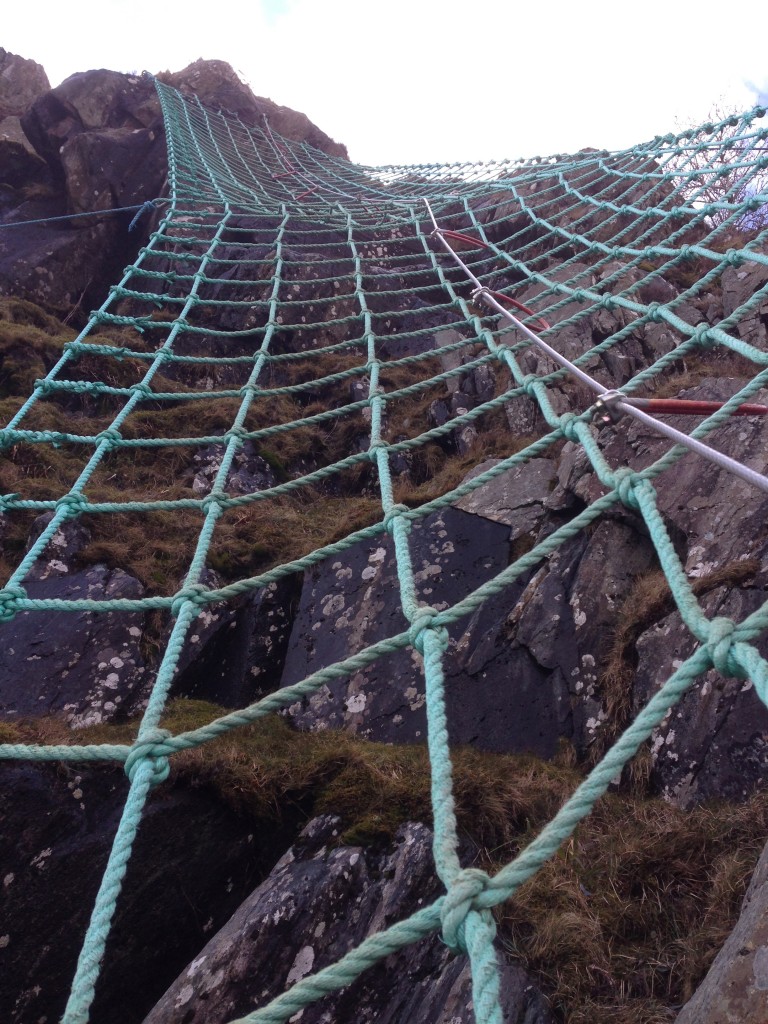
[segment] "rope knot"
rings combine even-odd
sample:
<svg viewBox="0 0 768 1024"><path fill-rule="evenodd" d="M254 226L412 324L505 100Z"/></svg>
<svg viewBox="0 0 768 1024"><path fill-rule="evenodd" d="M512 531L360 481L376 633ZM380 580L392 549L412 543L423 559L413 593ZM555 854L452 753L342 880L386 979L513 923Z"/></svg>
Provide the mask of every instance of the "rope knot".
<svg viewBox="0 0 768 1024"><path fill-rule="evenodd" d="M132 385L127 389L130 394L137 394L146 397L151 397L154 393L149 385L144 382L139 382Z"/></svg>
<svg viewBox="0 0 768 1024"><path fill-rule="evenodd" d="M20 586L11 585L0 589L0 622L4 622L12 620L19 609L21 602L27 598L27 592Z"/></svg>
<svg viewBox="0 0 768 1024"><path fill-rule="evenodd" d="M408 633L411 646L423 655L425 635L427 630L433 631L441 649L446 650L448 646L449 638L447 630L435 621L440 614L433 606L424 606L417 609L411 621Z"/></svg>
<svg viewBox="0 0 768 1024"><path fill-rule="evenodd" d="M171 737L171 733L166 729L154 728L146 731L141 737L137 737L125 761L124 770L130 781L133 782L136 772L142 764L148 761L152 764L153 772L149 787L153 788L168 777L170 770L169 762L163 745L167 739Z"/></svg>
<svg viewBox="0 0 768 1024"><path fill-rule="evenodd" d="M664 319L661 313L662 308L660 302L652 302L648 305L647 318L648 320L655 323L660 323Z"/></svg>
<svg viewBox="0 0 768 1024"><path fill-rule="evenodd" d="M538 382L539 378L534 374L526 374L523 378L520 384L527 396L533 399L536 399L536 393L535 386Z"/></svg>
<svg viewBox="0 0 768 1024"><path fill-rule="evenodd" d="M735 656L733 635L737 625L730 619L726 617L716 617L710 621L707 646L709 649L714 667L722 676L743 678L747 675Z"/></svg>
<svg viewBox="0 0 768 1024"><path fill-rule="evenodd" d="M629 508L636 510L640 508L635 489L641 481L638 480L635 473L629 467L624 467L614 472L613 477L613 485L617 492L622 503Z"/></svg>
<svg viewBox="0 0 768 1024"><path fill-rule="evenodd" d="M613 296L609 293L606 293L602 298L599 304L599 306L609 311L613 311L616 307L617 303Z"/></svg>
<svg viewBox="0 0 768 1024"><path fill-rule="evenodd" d="M468 914L472 911L479 909L476 905L476 900L489 886L491 880L485 871L473 868L466 868L461 870L449 885L441 910L442 938L446 945L455 952L466 952L465 925Z"/></svg>
<svg viewBox="0 0 768 1024"><path fill-rule="evenodd" d="M220 489L213 489L201 500L201 509L206 516L213 512L217 518L223 513L222 502L229 499L229 495L224 491Z"/></svg>
<svg viewBox="0 0 768 1024"><path fill-rule="evenodd" d="M245 428L238 426L232 426L224 435L223 439L227 444L234 440L238 441L238 448L246 438L247 440L248 432Z"/></svg>
<svg viewBox="0 0 768 1024"><path fill-rule="evenodd" d="M724 255L724 260L730 267L737 268L741 266L746 262L745 258L741 252L732 248L729 248Z"/></svg>
<svg viewBox="0 0 768 1024"><path fill-rule="evenodd" d="M78 493L69 493L59 498L55 503L56 510L64 510L68 518L71 518L82 512L87 510L89 503L86 496Z"/></svg>
<svg viewBox="0 0 768 1024"><path fill-rule="evenodd" d="M712 336L710 326L706 323L702 323L695 327L691 335L691 340L693 340L699 345L706 348L712 347L716 343L716 339Z"/></svg>
<svg viewBox="0 0 768 1024"><path fill-rule="evenodd" d="M205 598L208 592L207 588L202 583L186 585L176 594L171 603L171 612L174 617L178 617L184 604L188 601L192 602L195 606L200 607L206 603Z"/></svg>
<svg viewBox="0 0 768 1024"><path fill-rule="evenodd" d="M386 530L392 537L395 522L402 514L411 510L405 504L395 504L384 514L383 523Z"/></svg>
<svg viewBox="0 0 768 1024"><path fill-rule="evenodd" d="M108 428L96 435L96 439L97 445L106 442L108 447L112 447L115 442L119 442L122 438L121 432L115 428Z"/></svg>
<svg viewBox="0 0 768 1024"><path fill-rule="evenodd" d="M21 500L21 496L18 492L14 492L0 495L0 513L3 513L15 506L16 501Z"/></svg>
<svg viewBox="0 0 768 1024"><path fill-rule="evenodd" d="M570 412L560 415L558 424L566 440L575 443L579 443L580 439L576 429L579 421L575 413Z"/></svg>

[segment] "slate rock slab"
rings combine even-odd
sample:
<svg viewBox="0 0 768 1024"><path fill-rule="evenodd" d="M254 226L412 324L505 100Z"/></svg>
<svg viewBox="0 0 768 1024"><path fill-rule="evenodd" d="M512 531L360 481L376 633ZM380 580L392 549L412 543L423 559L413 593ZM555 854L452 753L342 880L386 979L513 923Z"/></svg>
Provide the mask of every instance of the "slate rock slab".
<svg viewBox="0 0 768 1024"><path fill-rule="evenodd" d="M548 459L532 459L506 471L456 502L456 507L507 525L511 527L511 539L514 540L537 529L546 511L544 504L552 489L556 475L556 463ZM490 459L480 464L468 474L463 482L470 480L497 465L500 460Z"/></svg>
<svg viewBox="0 0 768 1024"><path fill-rule="evenodd" d="M299 839L229 921L188 966L148 1016L143 1024L221 1024L256 1009L296 982L335 961L367 937L427 904L439 894L431 857L431 832L421 824L408 823L399 830L392 849L381 854L359 847L338 846L338 819L327 816L310 821ZM368 970L350 986L311 1005L292 1018L306 1024L407 1024L474 1024L468 963L464 956L454 957L435 935L396 952ZM551 1018L545 1000L521 967L504 961L502 968L502 1002L505 1024L549 1024Z"/></svg>
<svg viewBox="0 0 768 1024"><path fill-rule="evenodd" d="M142 687L146 670L140 647L144 618L142 613L106 612L29 611L18 613L12 621L0 624L0 717L8 720L57 714L65 717L73 727L92 725L119 716L122 705L130 705ZM85 599L100 600L141 598L144 592L138 580L119 569L111 570L100 564L72 574L62 562L59 569L39 579L30 579L25 588L30 598Z"/></svg>
<svg viewBox="0 0 768 1024"><path fill-rule="evenodd" d="M290 641L281 685L286 686L383 638L407 630L407 623L402 613L393 544L387 533L375 541L356 544L340 555L325 560L306 572L302 594ZM329 683L313 695L288 707L287 715L300 729L345 728L371 740L411 742L425 739L424 686L420 655L408 648L387 656L349 678ZM509 528L450 507L414 523L410 537L411 553L418 594L422 601L440 610L451 605L507 566ZM465 741L461 723L454 722L452 736L457 743ZM472 704L476 696L468 693L465 698Z"/></svg>
<svg viewBox="0 0 768 1024"><path fill-rule="evenodd" d="M222 604L215 604L203 610L191 627L172 686L172 696L208 700L228 708L241 708L278 689L302 584L302 575L296 574L272 583L255 593L235 608Z"/></svg>

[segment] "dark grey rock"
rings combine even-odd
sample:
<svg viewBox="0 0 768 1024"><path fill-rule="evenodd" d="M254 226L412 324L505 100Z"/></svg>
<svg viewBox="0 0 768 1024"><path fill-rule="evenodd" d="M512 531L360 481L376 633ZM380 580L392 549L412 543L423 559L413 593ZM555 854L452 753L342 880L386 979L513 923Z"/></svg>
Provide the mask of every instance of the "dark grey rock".
<svg viewBox="0 0 768 1024"><path fill-rule="evenodd" d="M233 495L250 494L274 486L276 482L273 469L267 461L257 453L253 442L245 441L235 453L225 487L228 492ZM192 484L193 491L200 496L206 494L211 490L220 467L226 450L225 445L210 445L196 452L193 459L196 469Z"/></svg>
<svg viewBox="0 0 768 1024"><path fill-rule="evenodd" d="M61 147L59 154L71 208L76 212L103 210L140 204L156 196L160 191L165 172L166 157L164 136L158 128L122 127L88 131L76 134Z"/></svg>
<svg viewBox="0 0 768 1024"><path fill-rule="evenodd" d="M477 429L470 423L456 429L453 434L457 452L461 455L467 455L474 447L478 437Z"/></svg>
<svg viewBox="0 0 768 1024"><path fill-rule="evenodd" d="M713 668L696 681L651 737L654 784L667 800L683 807L711 799L725 799L740 802L768 783L768 710L757 695L751 681L735 678L724 678ZM638 664L634 695L636 713L668 678L673 668L693 652L699 645L675 611L644 633L637 641ZM726 616L740 622L763 603L766 595L762 591L720 588L700 601L707 617ZM764 639L756 643L764 658L768 653L768 642Z"/></svg>
<svg viewBox="0 0 768 1024"><path fill-rule="evenodd" d="M503 473L456 502L456 507L510 526L512 541L537 529L546 513L544 503L549 496L555 477L555 462L547 459L532 459ZM500 460L492 459L481 463L466 476L464 483L496 466Z"/></svg>
<svg viewBox="0 0 768 1024"><path fill-rule="evenodd" d="M379 542L355 544L341 555L330 558L308 570L286 658L282 685L290 685L378 640L406 629L408 624L402 615L392 541L385 533ZM299 728L310 729L345 727L370 739L403 742L425 739L424 687L420 656L409 648L387 656L349 678L324 685L316 694L291 706L286 713ZM449 507L414 524L410 541L416 585L421 599L439 609L453 603L506 566L509 528ZM477 698L469 681L463 689L457 682L457 699L474 714ZM451 721L452 735L456 742L468 740L460 715Z"/></svg>
<svg viewBox="0 0 768 1024"><path fill-rule="evenodd" d="M302 578L299 573L268 585L235 608L214 604L193 622L172 687L172 695L210 701L231 708L241 708L274 691L279 685L300 593Z"/></svg>
<svg viewBox="0 0 768 1024"><path fill-rule="evenodd" d="M654 563L650 542L631 523L605 519L590 538L583 534L559 548L533 577L529 575L484 605L476 614L465 633L458 639L454 659L448 662L450 723L457 713L465 724L462 738L482 748L502 752L529 751L548 758L556 752L560 737L570 740L582 752L594 742L607 718L598 681L618 609L637 576ZM457 682L474 695L474 706L459 711L456 707Z"/></svg>
<svg viewBox="0 0 768 1024"><path fill-rule="evenodd" d="M20 120L17 116L10 115L0 118L0 184L15 188L48 182L49 174L47 165L35 152L22 130Z"/></svg>
<svg viewBox="0 0 768 1024"><path fill-rule="evenodd" d="M102 69L72 75L56 88L42 95L22 117L22 127L39 154L48 162L56 176L62 176L61 151L66 142L81 133L109 128L143 129L160 123L160 109L151 83L138 77ZM154 198L156 191L144 198Z"/></svg>
<svg viewBox="0 0 768 1024"><path fill-rule="evenodd" d="M408 824L399 830L392 850L382 854L358 847L337 847L337 819L329 817L313 820L269 876L185 970L147 1017L143 1024L221 1024L265 1004L284 989L333 962L367 937L424 905L438 894L431 855L431 832L421 824ZM306 1007L300 1014L302 1024L404 1024L413 1020L429 1024L473 1024L469 967L466 957L456 957L433 935L387 957L346 988ZM510 1024L549 1024L551 1018L545 1001L521 967L505 961L501 962L503 1019Z"/></svg>
<svg viewBox="0 0 768 1024"><path fill-rule="evenodd" d="M7 719L54 714L63 715L73 728L96 724L120 715L124 707L132 703L142 689L146 668L140 647L144 618L142 614L51 611L44 614L20 611L12 621L0 624L0 715ZM120 570L97 565L78 572L70 572L65 564L51 558L38 579L30 578L25 588L30 598L87 599L137 598L144 595L139 581Z"/></svg>
<svg viewBox="0 0 768 1024"><path fill-rule="evenodd" d="M542 666L529 647L515 639L515 618L524 589L523 584L516 584L486 602L475 614L458 640L447 665L446 707L451 738L488 751L530 753L546 758L555 755L561 736L570 739L573 735L572 711L567 678L559 666ZM557 638L563 643L562 629Z"/></svg>
<svg viewBox="0 0 768 1024"><path fill-rule="evenodd" d="M26 299L63 316L71 313L73 306L81 305L85 308L102 302L108 286L115 277L120 260L125 261L125 238L116 239L113 228L104 222L79 229L57 225L55 229L38 223L0 232L0 294ZM3 217L4 224L67 214L65 202L61 197L17 205Z"/></svg>
<svg viewBox="0 0 768 1024"><path fill-rule="evenodd" d="M152 792L132 852L90 1018L93 1024L138 1024L178 974L269 871L299 830L296 817L288 808L280 823L240 819L205 787L169 782ZM62 1018L80 947L129 785L122 769L0 763L0 884L3 888L0 933L0 1019L6 1024L22 1024Z"/></svg>
<svg viewBox="0 0 768 1024"><path fill-rule="evenodd" d="M450 417L450 411L446 402L441 399L437 399L430 404L428 412L429 423L431 427L441 426L445 424Z"/></svg>

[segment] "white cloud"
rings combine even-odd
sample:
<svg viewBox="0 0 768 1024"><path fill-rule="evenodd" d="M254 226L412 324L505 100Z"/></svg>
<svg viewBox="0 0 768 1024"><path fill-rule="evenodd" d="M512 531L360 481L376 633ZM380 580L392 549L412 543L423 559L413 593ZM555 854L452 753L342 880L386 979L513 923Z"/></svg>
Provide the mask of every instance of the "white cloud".
<svg viewBox="0 0 768 1024"><path fill-rule="evenodd" d="M195 3L106 0L98 4L75 0L66 5L41 0L31 20L17 5L3 15L3 47L42 62L54 82L77 70L103 66L125 71L179 69L199 57L226 59L258 93L305 112L331 135L348 145L352 158L365 163L446 161L573 151L588 145L617 149L706 118L714 105L749 107L757 96L746 82L764 82L764 42L768 34L768 11L761 4L725 18L721 1L649 0L634 7L598 0L517 5L496 0L389 0L384 4L353 0L263 0L259 3L212 6Z"/></svg>

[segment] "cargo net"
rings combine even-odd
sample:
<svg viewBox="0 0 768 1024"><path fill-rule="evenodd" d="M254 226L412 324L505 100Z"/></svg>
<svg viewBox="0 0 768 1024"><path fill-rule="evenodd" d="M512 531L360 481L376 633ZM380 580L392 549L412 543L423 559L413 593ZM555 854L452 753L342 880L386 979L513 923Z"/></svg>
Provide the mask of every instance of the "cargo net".
<svg viewBox="0 0 768 1024"><path fill-rule="evenodd" d="M421 657L425 684L434 825L434 861L445 894L241 1019L250 1023L285 1021L387 955L435 931L472 961L474 1013L479 1024L502 1024L492 908L506 900L553 855L695 680L710 669L751 681L763 702L768 702L768 666L754 645L768 627L768 603L739 622L704 614L659 512L657 490L682 458L714 461L747 502L768 490L764 464L748 464L718 451L718 433L732 416L766 413L753 399L766 384L768 137L763 108L620 152L594 151L526 160L369 168L355 165L204 108L158 82L168 139L169 194L159 200L158 227L100 308L0 434L3 447L69 455L73 482L66 493L46 497L14 492L1 498L5 518L49 514L45 525L0 591L1 619L58 612L119 617L155 611L168 622L161 658L132 744L36 744L5 744L2 758L123 764L131 785L99 889L63 1019L68 1024L86 1022L126 868L148 793L168 776L173 756L285 708L393 653L412 647ZM459 856L444 690L444 659L453 626L545 561L559 546L622 504L642 518L696 651L676 668L540 834L496 875L462 866ZM177 736L160 727L175 673L199 616L386 533L394 547L405 628L247 706ZM551 455L566 441L578 446L602 486L601 493L491 579L447 607L434 607L417 582L409 536L413 525L535 457ZM185 572L135 599L35 598L24 589L31 570L66 524L112 521L106 532L118 537L127 520L142 522L149 551L158 534L184 552ZM288 500L312 502L318 494L339 494L337 537L259 573L216 585L227 538L259 532L255 512L279 517ZM513 430L497 429L495 465L421 504L398 502L393 466L431 445L462 437L471 450L472 431L512 407L540 424L522 448ZM355 438L364 424L368 442L324 463L322 447L259 490L230 486L239 453L337 432ZM710 402L664 399L656 393L668 372L695 357L717 368L723 358L741 359L749 379L735 394ZM455 392L457 378L490 369L493 385L472 408L451 408L439 426L397 414L412 397ZM609 440L637 420L665 440L663 454L648 464L612 465ZM376 483L378 515L346 532L344 498L350 477L363 472ZM709 321L701 312L708 294L734 271L754 275L754 288L745 300ZM127 468L155 461L160 469L140 499L119 491ZM202 494L185 472L208 446L218 446L217 466ZM72 416L75 399L87 411Z"/></svg>

